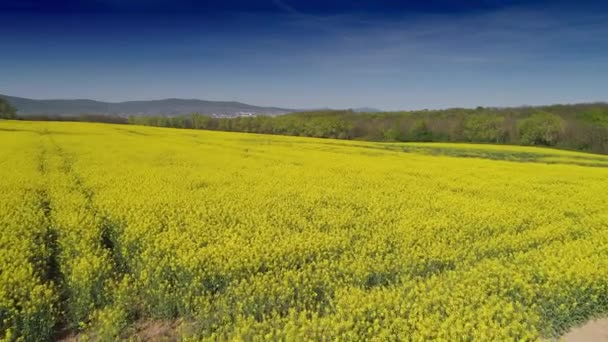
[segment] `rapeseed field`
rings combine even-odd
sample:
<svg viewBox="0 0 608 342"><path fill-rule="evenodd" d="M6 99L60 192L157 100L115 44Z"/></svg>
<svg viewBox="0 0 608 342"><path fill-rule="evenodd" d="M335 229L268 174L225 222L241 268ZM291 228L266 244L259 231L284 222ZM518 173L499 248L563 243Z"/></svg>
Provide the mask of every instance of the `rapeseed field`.
<svg viewBox="0 0 608 342"><path fill-rule="evenodd" d="M488 341L533 340L558 336L575 324L608 312L608 156L526 147L454 144L376 143L100 124L0 121L0 336L3 340L44 341L71 335L93 340L136 339L141 322L171 322L175 336L188 340L231 340L450 341L473 340Z"/></svg>

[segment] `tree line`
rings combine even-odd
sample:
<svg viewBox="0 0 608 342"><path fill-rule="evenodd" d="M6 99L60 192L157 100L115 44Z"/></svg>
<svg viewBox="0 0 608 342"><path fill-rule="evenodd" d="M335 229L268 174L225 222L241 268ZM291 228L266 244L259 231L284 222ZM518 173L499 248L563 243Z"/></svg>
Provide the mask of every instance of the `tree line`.
<svg viewBox="0 0 608 342"><path fill-rule="evenodd" d="M498 108L486 108L480 107L473 109L457 108L442 110L428 110L401 112L357 113L350 110L328 110L296 113L272 117L268 116L225 118L215 118L199 114L195 114L173 117L130 117L129 122L133 124L167 127L200 129L329 138L377 141L404 142L412 141L429 142L462 142L531 145L547 146L598 153L608 154L608 104L597 103L593 104L560 105L536 107Z"/></svg>
<svg viewBox="0 0 608 342"><path fill-rule="evenodd" d="M165 116L135 116L127 118L118 116L92 115L68 116L48 116L44 115L19 117L15 108L0 98L0 119L18 119L56 121L80 121L143 125L167 127L214 130L327 138L395 142L462 142L531 145L546 146L597 153L608 154L608 103L599 103L529 107L497 108L478 107L473 109L459 108L394 112L360 113L349 110L327 110L293 113L287 115L226 118L217 118L201 114L194 114L171 117Z"/></svg>
<svg viewBox="0 0 608 342"><path fill-rule="evenodd" d="M17 112L16 108L9 103L9 102L2 98L0 98L0 119L17 119Z"/></svg>
<svg viewBox="0 0 608 342"><path fill-rule="evenodd" d="M94 114L86 114L70 116L62 115L35 115L19 116L16 108L3 98L0 98L0 119L17 120L46 121L60 121L83 122L95 122L119 124L128 124L129 122L128 118L124 117Z"/></svg>

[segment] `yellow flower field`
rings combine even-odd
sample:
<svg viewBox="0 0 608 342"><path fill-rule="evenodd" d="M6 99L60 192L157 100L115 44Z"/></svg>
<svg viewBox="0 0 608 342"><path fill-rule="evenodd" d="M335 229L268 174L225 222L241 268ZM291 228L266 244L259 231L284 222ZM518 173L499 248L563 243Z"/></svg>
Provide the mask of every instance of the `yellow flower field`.
<svg viewBox="0 0 608 342"><path fill-rule="evenodd" d="M0 339L32 341L51 340L68 333L105 341L136 336L135 324L147 321L171 321L185 340L315 340L386 341L535 340L559 335L580 322L608 313L608 157L540 148L489 145L377 143L101 124L0 121Z"/></svg>

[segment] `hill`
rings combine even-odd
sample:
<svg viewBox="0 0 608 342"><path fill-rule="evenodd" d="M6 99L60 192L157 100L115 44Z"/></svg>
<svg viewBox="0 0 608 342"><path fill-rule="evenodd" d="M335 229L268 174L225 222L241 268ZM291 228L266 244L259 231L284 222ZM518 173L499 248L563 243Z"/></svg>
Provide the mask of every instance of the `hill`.
<svg viewBox="0 0 608 342"><path fill-rule="evenodd" d="M158 100L115 102L104 102L87 99L58 99L40 100L4 95L0 96L16 107L20 116L49 115L79 115L86 114L90 115L135 116L173 116L194 113L200 113L212 116L233 116L262 114L271 115L277 115L295 111L291 109L272 107L261 107L233 101L209 101L194 99L178 99L174 98Z"/></svg>

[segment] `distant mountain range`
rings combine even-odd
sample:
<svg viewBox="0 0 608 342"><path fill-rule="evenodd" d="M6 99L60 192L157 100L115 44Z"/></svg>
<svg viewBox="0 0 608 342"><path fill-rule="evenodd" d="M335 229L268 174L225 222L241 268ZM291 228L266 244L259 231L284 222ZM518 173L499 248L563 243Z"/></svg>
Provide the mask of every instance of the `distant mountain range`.
<svg viewBox="0 0 608 342"><path fill-rule="evenodd" d="M40 100L9 96L0 94L0 98L4 98L15 107L21 116L36 115L63 115L67 116L84 114L95 115L104 115L127 116L133 115L144 116L173 116L194 113L222 116L257 115L261 114L272 115L278 115L296 111L291 109L272 107L261 107L237 102L209 101L194 99L170 99L143 101L109 102L104 102L85 99L62 99Z"/></svg>

